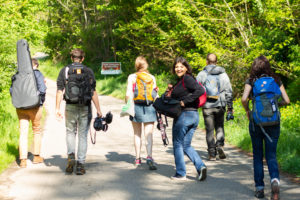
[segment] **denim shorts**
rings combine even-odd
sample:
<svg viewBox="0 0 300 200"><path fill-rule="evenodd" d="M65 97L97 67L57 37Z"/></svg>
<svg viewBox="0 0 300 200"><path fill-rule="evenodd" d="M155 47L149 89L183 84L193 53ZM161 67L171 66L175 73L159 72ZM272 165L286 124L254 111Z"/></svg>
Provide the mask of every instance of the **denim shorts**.
<svg viewBox="0 0 300 200"><path fill-rule="evenodd" d="M135 115L134 117L130 116L130 120L134 122L144 123L145 122L155 122L157 119L156 112L152 104L148 106L139 104L135 104Z"/></svg>

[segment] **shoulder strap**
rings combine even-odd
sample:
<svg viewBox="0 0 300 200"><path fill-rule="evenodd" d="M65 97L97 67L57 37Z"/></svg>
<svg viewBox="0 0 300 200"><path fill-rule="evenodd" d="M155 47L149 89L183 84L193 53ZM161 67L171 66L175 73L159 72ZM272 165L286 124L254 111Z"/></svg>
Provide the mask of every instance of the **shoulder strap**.
<svg viewBox="0 0 300 200"><path fill-rule="evenodd" d="M68 80L68 76L69 66L66 66L65 71L65 76L66 82Z"/></svg>
<svg viewBox="0 0 300 200"><path fill-rule="evenodd" d="M185 90L186 88L184 82L184 75L182 79L182 84L184 88Z"/></svg>

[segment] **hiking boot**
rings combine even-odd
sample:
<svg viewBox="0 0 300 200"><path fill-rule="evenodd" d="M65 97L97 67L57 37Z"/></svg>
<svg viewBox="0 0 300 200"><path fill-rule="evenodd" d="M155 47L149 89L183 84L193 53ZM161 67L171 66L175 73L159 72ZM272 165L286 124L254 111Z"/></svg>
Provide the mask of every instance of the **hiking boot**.
<svg viewBox="0 0 300 200"><path fill-rule="evenodd" d="M18 165L22 168L26 168L27 166L27 159L21 159L20 161L20 165Z"/></svg>
<svg viewBox="0 0 300 200"><path fill-rule="evenodd" d="M261 199L259 198L264 198L264 189L260 189L262 190L256 190L255 193L255 197Z"/></svg>
<svg viewBox="0 0 300 200"><path fill-rule="evenodd" d="M170 178L173 180L184 181L186 180L186 176L182 176L178 174L176 174Z"/></svg>
<svg viewBox="0 0 300 200"><path fill-rule="evenodd" d="M157 168L152 157L148 156L147 159L147 163L149 167L149 170L157 170Z"/></svg>
<svg viewBox="0 0 300 200"><path fill-rule="evenodd" d="M79 175L84 175L86 172L84 168L84 164L77 162L76 170L76 174Z"/></svg>
<svg viewBox="0 0 300 200"><path fill-rule="evenodd" d="M73 171L73 169L75 165L75 157L74 153L72 153L68 155L68 163L65 171L67 172L65 173L72 173Z"/></svg>
<svg viewBox="0 0 300 200"><path fill-rule="evenodd" d="M43 158L39 155L34 155L33 162L33 164L43 163L44 159L45 158Z"/></svg>
<svg viewBox="0 0 300 200"><path fill-rule="evenodd" d="M271 200L277 200L281 199L279 197L279 182L277 180L273 180L275 181L272 181L271 186Z"/></svg>
<svg viewBox="0 0 300 200"><path fill-rule="evenodd" d="M199 171L198 169L198 175L197 179L200 181L204 181L206 179L207 173L207 167L206 166L202 166L200 169Z"/></svg>
<svg viewBox="0 0 300 200"><path fill-rule="evenodd" d="M220 160L221 159L225 159L226 157L223 147L220 146L216 148L218 152Z"/></svg>
<svg viewBox="0 0 300 200"><path fill-rule="evenodd" d="M135 159L134 165L137 166L135 167L141 166L141 158L137 158L139 159Z"/></svg>

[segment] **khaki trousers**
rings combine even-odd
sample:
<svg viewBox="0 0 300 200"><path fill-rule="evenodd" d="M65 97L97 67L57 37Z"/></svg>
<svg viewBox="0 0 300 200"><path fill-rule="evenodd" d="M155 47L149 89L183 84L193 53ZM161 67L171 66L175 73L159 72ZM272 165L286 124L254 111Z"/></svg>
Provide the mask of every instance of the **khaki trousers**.
<svg viewBox="0 0 300 200"><path fill-rule="evenodd" d="M32 123L32 127L34 136L33 149L33 153L34 155L38 155L40 154L41 144L41 132L40 123L42 115L42 107L39 107L41 106L30 109L16 109L17 114L19 119L19 128L20 132L19 143L19 158L22 159L27 159L28 149L28 139L29 121L33 122Z"/></svg>

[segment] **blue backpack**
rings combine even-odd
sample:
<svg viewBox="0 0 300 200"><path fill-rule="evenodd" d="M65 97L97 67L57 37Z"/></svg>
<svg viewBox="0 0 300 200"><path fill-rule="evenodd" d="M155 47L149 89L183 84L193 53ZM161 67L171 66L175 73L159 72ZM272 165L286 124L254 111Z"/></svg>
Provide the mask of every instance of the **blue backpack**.
<svg viewBox="0 0 300 200"><path fill-rule="evenodd" d="M253 91L253 110L252 112L254 123L261 126L270 126L275 125L280 123L280 113L278 105L278 100L281 95L281 93L280 89L278 85L272 77L263 77L261 78L260 78L254 82Z"/></svg>

